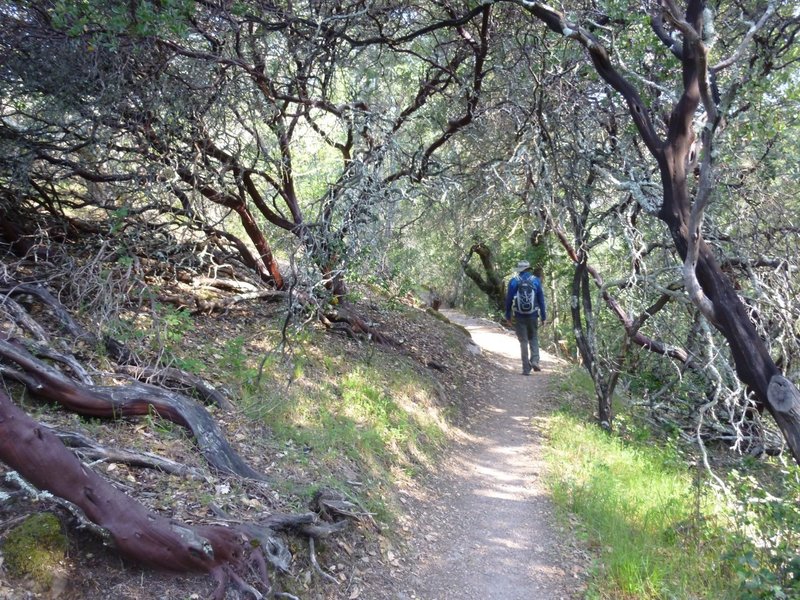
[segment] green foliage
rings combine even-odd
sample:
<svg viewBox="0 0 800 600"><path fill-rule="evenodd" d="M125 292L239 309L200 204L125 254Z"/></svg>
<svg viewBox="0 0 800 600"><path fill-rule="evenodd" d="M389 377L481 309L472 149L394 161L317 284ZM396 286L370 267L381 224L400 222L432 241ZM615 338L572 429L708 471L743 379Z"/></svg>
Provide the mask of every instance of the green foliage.
<svg viewBox="0 0 800 600"><path fill-rule="evenodd" d="M446 427L444 416L434 401L438 396L433 383L402 361L375 360L376 348L367 345L361 352L330 352L325 337L309 327L292 333L283 351L265 351L265 347L279 347L280 329L267 327L255 333L230 337L212 349L214 375L229 392L245 417L269 430L265 437L275 447L272 453L284 464L305 474L300 478L338 489L353 487L346 481L359 480L366 485L359 487L359 502L383 520L391 520L391 482L410 475L429 462L443 441ZM285 483L287 495L307 495L301 486L288 479Z"/></svg>
<svg viewBox="0 0 800 600"><path fill-rule="evenodd" d="M562 412L551 418L547 460L551 467L548 480L558 507L578 518L579 528L597 558L589 598L687 599L712 598L736 600L786 599L799 597L800 508L796 500L800 493L800 468L775 459L743 461L727 475L728 496L697 459L692 459L693 448L685 446L676 426L670 435L652 429L652 423L642 418L635 406L620 407L614 434L609 434L590 424L593 389L589 376L575 368L556 384L565 404Z"/></svg>
<svg viewBox="0 0 800 600"><path fill-rule="evenodd" d="M273 391L272 401L268 399L270 392L260 390L262 406L270 406L262 414L278 440L288 444L302 457L304 447L324 464L335 465L344 458L354 464L360 464L375 481L385 481L417 469L419 465L427 463L443 439L444 421L438 412L428 406L434 394L418 376L400 364L389 370L380 365L372 365L368 355L361 360L344 362L341 357L327 357L319 362L307 357L301 374L293 378L290 387ZM292 364L272 363L272 374L296 369ZM311 386L305 381L312 378L317 383ZM325 478L330 474L319 473Z"/></svg>
<svg viewBox="0 0 800 600"><path fill-rule="evenodd" d="M781 600L800 597L800 506L796 503L800 492L800 470L795 466L785 467L784 476L779 479L777 485L766 486L752 475L740 470L734 470L729 474L730 486L736 495L737 501L730 511L734 534L729 543L725 557L739 585L739 599L744 600L761 600L772 599Z"/></svg>
<svg viewBox="0 0 800 600"><path fill-rule="evenodd" d="M267 421L275 406L282 401L280 391L274 389L274 381L282 379L280 360L276 354L269 353L262 357L252 356L247 347L247 342L244 336L236 336L225 341L222 346L221 354L216 357L224 374L227 386L239 400L240 405L247 416L253 419ZM292 376L297 377L297 368Z"/></svg>
<svg viewBox="0 0 800 600"><path fill-rule="evenodd" d="M413 425L410 415L402 409L390 396L387 392L378 388L364 369L357 369L346 376L342 382L342 398L345 409L344 413L356 423L372 432L375 438L370 443L385 444L397 446L408 442L413 430Z"/></svg>
<svg viewBox="0 0 800 600"><path fill-rule="evenodd" d="M222 347L222 355L219 360L220 366L231 374L233 379L246 382L252 374L252 369L248 368L247 355L244 350L245 338L242 336L235 336L235 337L225 340Z"/></svg>
<svg viewBox="0 0 800 600"><path fill-rule="evenodd" d="M170 306L157 306L156 308L160 313L160 317L163 324L163 338L169 345L181 342L186 334L194 328L193 317L188 311Z"/></svg>
<svg viewBox="0 0 800 600"><path fill-rule="evenodd" d="M141 314L128 318L117 318L109 323L109 330L112 337L135 347L141 346L161 357L161 362L170 363L189 372L198 373L202 371L203 363L197 356L187 355L182 350L182 345L187 335L195 329L194 318L189 311L155 302L151 313Z"/></svg>
<svg viewBox="0 0 800 600"><path fill-rule="evenodd" d="M52 21L54 27L74 37L80 36L94 29L95 42L115 44L119 42L119 35L128 35L142 37L169 34L182 35L186 33L188 20L194 12L193 2L186 0L162 0L155 2L144 0L133 3L113 1L109 2L98 2L91 0L59 0L52 8Z"/></svg>
<svg viewBox="0 0 800 600"><path fill-rule="evenodd" d="M582 369L574 368L565 371L554 384L563 399L565 407L569 406L569 410L583 416L589 417L594 407L592 401L587 399L593 398L594 394L594 384L589 373ZM578 400L577 404L574 400Z"/></svg>
<svg viewBox="0 0 800 600"><path fill-rule="evenodd" d="M6 567L11 575L16 577L29 576L42 588L47 588L51 585L55 571L66 555L68 541L62 530L60 522L56 516L51 513L38 513L30 516L7 533L3 546L3 554Z"/></svg>
<svg viewBox="0 0 800 600"><path fill-rule="evenodd" d="M385 374L377 371L373 367L357 366L351 372L342 375L339 386L324 388L317 398L297 398L299 405L292 408L292 413L282 415L304 423L303 432L298 432L304 443L335 454L343 453L353 460L367 458L374 468L381 470L390 463L389 455L407 463L416 461L430 451L429 442L441 439L441 431L435 421L407 400L400 399L408 394L407 386L412 385L402 373L388 381Z"/></svg>
<svg viewBox="0 0 800 600"><path fill-rule="evenodd" d="M557 504L580 518L589 545L597 551L602 567L593 584L600 597L671 598L712 597L717 584L708 568L709 558L705 548L684 538L681 533L695 526L698 518L693 480L676 467L672 454L648 446L626 443L566 414L559 414L551 422L548 462L553 466L550 483ZM701 503L701 514L706 511L705 499Z"/></svg>
<svg viewBox="0 0 800 600"><path fill-rule="evenodd" d="M172 219L180 192L182 213L246 239L253 226L281 246L277 255L298 254L302 279L312 289L330 268L381 290L398 309L400 297L426 289L482 315L495 310L462 271L461 262L472 244L481 240L493 249L498 271L507 278L520 258L542 266L555 291L548 299L550 325L541 336L575 356L569 306L574 267L549 231L533 246L529 232L555 223L598 271L621 310L635 319L677 279L679 264L663 227L643 213L632 190L660 187L620 97L608 91L578 45L540 37L539 28L508 3L492 8L497 30L513 19L513 36L491 36L483 86L470 123L427 157L426 146L465 114L476 60L465 60L477 39L477 20L394 44L338 44L333 41L421 31L450 9L437 3L416 8L382 3L288 3L246 22L238 18L264 9L258 2L196 3L189 0L56 0L51 4L11 3L5 11L3 90L5 136L3 182L20 182L4 194L85 219L94 209L108 217L103 234L113 238L115 261L97 261L99 285L76 295L109 302L131 288L131 272L146 253L121 239L139 217L150 232ZM554 484L563 503L581 516L610 576L601 594L687 598L693 584L708 597L721 592L715 570L732 575L740 598L797 596L797 506L797 485L767 492L762 483L734 473L731 486L739 495L727 529L716 522L717 500L699 494L699 478L685 476L676 446L632 415L620 414L616 425L625 438L609 437L562 417L554 422L555 455L564 467L564 479ZM747 301L778 365L797 365L797 283L798 159L798 45L789 43L796 13L776 2L776 13L735 63L715 74L723 95L738 86L716 147L716 186L703 228L711 247ZM326 467L342 457L365 464L376 480L389 481L386 470L412 471L433 452L444 431L439 412L423 409L432 386L406 367L393 372L368 355L352 362L315 352L313 333L302 331L285 354L268 353L243 336L197 345L218 354L222 376L244 413L270 428L300 464L313 452ZM594 7L607 18L593 30L638 92L661 135L680 87L680 63L654 36L648 15L619 0L607 0ZM620 361L621 325L591 284L598 368L626 370L625 388L639 399L661 389L666 409L696 415L697 399L707 398L708 382L645 352L629 351ZM168 363L199 373L206 363L182 347L196 327L190 312L156 304L152 315L120 315L115 333ZM693 313L678 299L645 321L641 332L669 346L722 362L728 359L692 328ZM760 8L716 3L719 39L709 47L709 64L735 53ZM562 393L595 396L587 375L566 381ZM232 199L243 199L253 222L226 217ZM296 219L283 232L271 230L274 214ZM710 546L727 549L724 569L709 553ZM151 426L171 433L174 427L151 415ZM434 166L426 173L415 173L424 155ZM580 413L590 416L595 402L586 400ZM576 6L570 18L589 17ZM231 49L247 49L232 60Z"/></svg>

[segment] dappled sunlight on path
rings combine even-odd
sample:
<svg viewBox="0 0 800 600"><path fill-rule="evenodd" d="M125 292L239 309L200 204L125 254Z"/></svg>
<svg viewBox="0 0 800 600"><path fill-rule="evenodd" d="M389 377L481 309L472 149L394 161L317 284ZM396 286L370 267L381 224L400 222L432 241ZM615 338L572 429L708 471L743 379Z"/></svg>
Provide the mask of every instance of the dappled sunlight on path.
<svg viewBox="0 0 800 600"><path fill-rule="evenodd" d="M465 327L470 333L474 341L487 355L490 360L505 370L516 371L521 368L519 343L513 332L503 328L493 322L483 319L467 317L451 310L440 311L451 320ZM544 351L540 351L541 363L544 369L559 362L557 358Z"/></svg>
<svg viewBox="0 0 800 600"><path fill-rule="evenodd" d="M537 403L546 389L548 364L553 365L557 359L542 353L544 372L526 378L520 374L519 345L514 335L493 324L447 311L445 316L467 328L488 359L499 367L497 376L481 385L475 401L481 404L480 418L475 421L460 444L444 462L428 497L421 501L417 524L424 540L417 551L415 572L397 599L452 600L492 599L497 600L545 600L577 597L571 569L562 567L561 537L555 527L551 506L541 479L542 465L539 454L539 435L533 426Z"/></svg>

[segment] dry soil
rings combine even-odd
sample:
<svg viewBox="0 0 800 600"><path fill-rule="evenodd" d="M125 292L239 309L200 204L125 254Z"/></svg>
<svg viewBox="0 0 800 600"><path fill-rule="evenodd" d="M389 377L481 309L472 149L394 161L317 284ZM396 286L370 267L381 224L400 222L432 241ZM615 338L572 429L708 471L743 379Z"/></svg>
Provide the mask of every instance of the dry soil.
<svg viewBox="0 0 800 600"><path fill-rule="evenodd" d="M547 385L559 363L555 358L543 352L543 371L523 377L517 339L512 333L492 323L445 310L447 318L466 327L493 367L476 389L471 419L437 471L426 478L421 486L404 491L408 514L403 525L408 537L408 547L394 595L397 600L553 600L582 598L585 560L565 528L558 525L543 479L545 466L541 458L544 420L554 407Z"/></svg>

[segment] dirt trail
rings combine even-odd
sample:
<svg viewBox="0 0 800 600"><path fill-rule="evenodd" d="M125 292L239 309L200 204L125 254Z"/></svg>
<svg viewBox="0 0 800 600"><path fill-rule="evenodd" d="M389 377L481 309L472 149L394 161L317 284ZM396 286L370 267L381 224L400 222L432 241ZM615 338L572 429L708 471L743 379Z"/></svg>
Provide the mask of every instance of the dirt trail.
<svg viewBox="0 0 800 600"><path fill-rule="evenodd" d="M537 429L537 420L551 409L545 388L556 359L546 353L542 354L543 371L528 377L521 374L518 343L514 335L487 321L468 318L454 312L444 311L449 319L466 327L487 358L498 368L481 384L475 398L470 400L477 408L463 436L436 474L407 499L410 517L404 527L417 538L407 564L412 565L394 594L397 600L553 600L579 598L582 594L580 561L574 560L575 549L555 523L551 504L542 481L541 434Z"/></svg>

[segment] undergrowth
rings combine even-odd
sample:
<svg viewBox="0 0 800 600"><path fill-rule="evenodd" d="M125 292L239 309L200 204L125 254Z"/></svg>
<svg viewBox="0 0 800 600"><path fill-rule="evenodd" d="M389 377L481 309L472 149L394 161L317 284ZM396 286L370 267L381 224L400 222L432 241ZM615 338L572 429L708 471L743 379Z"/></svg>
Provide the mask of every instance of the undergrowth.
<svg viewBox="0 0 800 600"><path fill-rule="evenodd" d="M728 470L720 477L729 481L723 490L693 456L694 449L647 430L620 406L616 433L608 434L592 422L590 386L576 370L562 384L561 394L572 393L572 403L550 419L547 459L549 464L549 486L562 513L571 514L595 559L587 597L594 599L786 599L800 597L800 557L800 511L795 501L800 490L797 467L769 461L739 461L737 470Z"/></svg>
<svg viewBox="0 0 800 600"><path fill-rule="evenodd" d="M295 333L287 351L277 352L278 332L265 329L250 337L240 335L229 339L216 350L220 376L247 420L266 428L270 442L276 449L276 459L303 475L297 479L314 482L304 488L302 483L285 482L287 492L309 496L321 485L331 486L354 496L380 520L391 522L393 509L386 504L398 479L409 476L428 463L443 443L447 426L442 409L436 405L437 394L434 382L406 359L385 354L368 344L354 344L344 353L339 340L319 331L305 330Z"/></svg>

